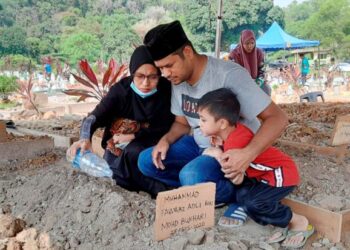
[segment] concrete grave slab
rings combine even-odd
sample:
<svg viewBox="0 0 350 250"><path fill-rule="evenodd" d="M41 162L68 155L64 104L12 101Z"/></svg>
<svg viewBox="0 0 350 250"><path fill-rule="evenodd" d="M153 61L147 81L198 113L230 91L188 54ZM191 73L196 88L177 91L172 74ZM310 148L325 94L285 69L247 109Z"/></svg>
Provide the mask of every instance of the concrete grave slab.
<svg viewBox="0 0 350 250"><path fill-rule="evenodd" d="M0 142L0 161L17 160L22 160L29 159L48 152L52 151L54 147L54 142L52 138L48 137L41 137L30 140L16 140L4 142Z"/></svg>

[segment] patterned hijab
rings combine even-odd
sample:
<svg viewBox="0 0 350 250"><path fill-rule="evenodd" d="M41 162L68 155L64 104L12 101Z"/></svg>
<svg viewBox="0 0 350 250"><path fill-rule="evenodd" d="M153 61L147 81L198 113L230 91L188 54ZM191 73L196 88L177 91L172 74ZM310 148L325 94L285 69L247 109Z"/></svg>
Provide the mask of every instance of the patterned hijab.
<svg viewBox="0 0 350 250"><path fill-rule="evenodd" d="M241 34L240 42L238 46L233 50L231 52L229 56L229 58L242 66L247 69L253 79L256 79L258 75L258 69L259 65L263 62L263 52L259 49L255 47L251 53L247 53L243 48L243 44L249 40L253 38L256 43L256 39L254 34L253 31L249 30L243 30Z"/></svg>

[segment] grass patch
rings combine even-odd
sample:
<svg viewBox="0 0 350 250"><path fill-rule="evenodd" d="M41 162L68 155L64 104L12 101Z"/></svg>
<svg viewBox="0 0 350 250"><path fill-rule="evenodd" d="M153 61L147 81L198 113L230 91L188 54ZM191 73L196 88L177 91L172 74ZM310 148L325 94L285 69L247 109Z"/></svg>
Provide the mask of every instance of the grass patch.
<svg viewBox="0 0 350 250"><path fill-rule="evenodd" d="M5 103L0 102L0 109L2 110L12 108L17 106L19 105L15 102L11 102Z"/></svg>

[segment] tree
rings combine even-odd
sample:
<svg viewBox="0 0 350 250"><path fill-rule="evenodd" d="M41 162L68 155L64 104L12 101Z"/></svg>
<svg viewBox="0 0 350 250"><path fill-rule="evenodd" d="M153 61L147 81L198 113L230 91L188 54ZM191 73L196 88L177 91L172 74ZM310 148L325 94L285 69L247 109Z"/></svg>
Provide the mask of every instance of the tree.
<svg viewBox="0 0 350 250"><path fill-rule="evenodd" d="M20 27L16 26L11 26L13 27L4 28L0 29L0 55L15 54L25 54L26 52L26 46L25 42L26 38L26 34L24 30Z"/></svg>
<svg viewBox="0 0 350 250"><path fill-rule="evenodd" d="M99 40L95 35L84 32L72 34L63 39L62 43L60 45L60 49L63 54L68 58L71 64L75 64L82 59L86 59L90 61L95 61L100 55L101 48L101 44Z"/></svg>
<svg viewBox="0 0 350 250"><path fill-rule="evenodd" d="M8 98L8 95L13 92L17 89L17 81L16 83L17 78L16 77L12 77L2 76L0 74L0 99L5 100L5 102Z"/></svg>
<svg viewBox="0 0 350 250"><path fill-rule="evenodd" d="M287 8L286 13L290 13L286 15L287 25L287 31L301 38L306 39L320 40L322 46L332 48L338 58L343 58L350 57L350 46L349 42L350 28L350 6L348 0L341 0L337 1L327 0L310 0L310 1L299 4L294 3ZM306 8L308 12L304 12Z"/></svg>
<svg viewBox="0 0 350 250"><path fill-rule="evenodd" d="M215 13L211 5L210 1L196 0L194 1L187 1L184 10L184 23L190 32L188 35L190 39L193 43L196 49L203 52L209 51L213 51L215 46L215 32L216 28L215 17Z"/></svg>
<svg viewBox="0 0 350 250"><path fill-rule="evenodd" d="M103 47L103 50L105 54L103 59L111 57L117 58L117 61L123 62L128 61L130 56L134 50L133 45L137 45L142 43L142 41L132 29L131 29L136 20L133 16L128 15L124 13L119 13L108 17L105 17L102 23L102 31L103 37L101 38Z"/></svg>
<svg viewBox="0 0 350 250"><path fill-rule="evenodd" d="M256 33L264 31L275 21L283 24L283 12L281 8L273 6L273 2L270 0L248 0L244 1L232 0L230 1L223 1L223 13L222 46L224 49L229 47L232 42L237 42L239 38L240 34L243 29L251 29ZM208 0L195 0L193 1L187 1L183 11L184 11L185 26L189 29L192 34L191 38L197 48L202 51L214 51L216 26L217 4L212 4L212 1Z"/></svg>

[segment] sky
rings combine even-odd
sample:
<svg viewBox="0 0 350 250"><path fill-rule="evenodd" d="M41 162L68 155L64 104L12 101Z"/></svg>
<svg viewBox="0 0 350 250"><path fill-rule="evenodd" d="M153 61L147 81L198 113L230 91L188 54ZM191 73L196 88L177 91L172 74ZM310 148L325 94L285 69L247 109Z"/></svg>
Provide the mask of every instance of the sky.
<svg viewBox="0 0 350 250"><path fill-rule="evenodd" d="M274 0L274 4L281 7L285 7L289 5L293 0ZM299 3L304 1L306 0L297 0L298 3L299 1Z"/></svg>

